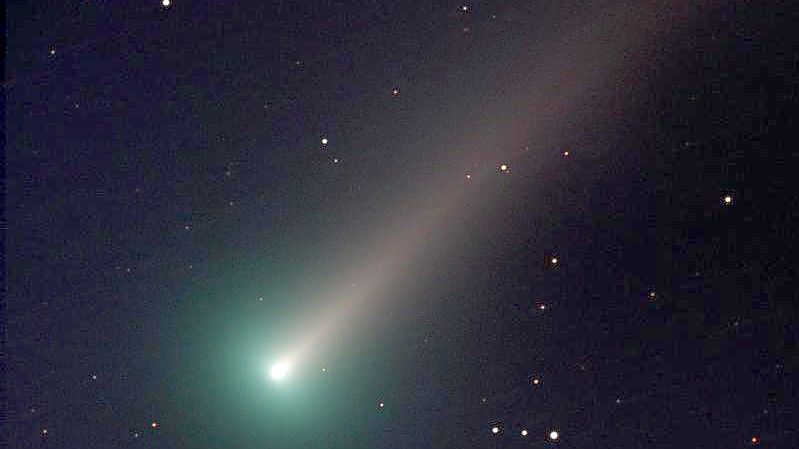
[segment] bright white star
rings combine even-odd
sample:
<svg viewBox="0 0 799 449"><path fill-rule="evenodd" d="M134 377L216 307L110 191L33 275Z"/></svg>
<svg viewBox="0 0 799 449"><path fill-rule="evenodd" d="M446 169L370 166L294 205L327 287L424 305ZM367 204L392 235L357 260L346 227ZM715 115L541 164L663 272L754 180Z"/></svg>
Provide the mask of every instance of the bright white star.
<svg viewBox="0 0 799 449"><path fill-rule="evenodd" d="M273 365L270 370L270 374L271 378L278 381L286 378L290 370L290 364L284 361L283 362L279 362Z"/></svg>

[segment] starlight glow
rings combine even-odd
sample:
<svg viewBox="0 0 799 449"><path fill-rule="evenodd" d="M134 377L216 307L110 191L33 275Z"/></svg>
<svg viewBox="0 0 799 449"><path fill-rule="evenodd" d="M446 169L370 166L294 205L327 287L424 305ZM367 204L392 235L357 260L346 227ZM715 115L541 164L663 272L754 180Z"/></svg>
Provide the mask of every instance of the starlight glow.
<svg viewBox="0 0 799 449"><path fill-rule="evenodd" d="M289 373L291 367L289 363L285 361L281 361L271 366L270 371L270 377L274 380L279 381L285 379Z"/></svg>

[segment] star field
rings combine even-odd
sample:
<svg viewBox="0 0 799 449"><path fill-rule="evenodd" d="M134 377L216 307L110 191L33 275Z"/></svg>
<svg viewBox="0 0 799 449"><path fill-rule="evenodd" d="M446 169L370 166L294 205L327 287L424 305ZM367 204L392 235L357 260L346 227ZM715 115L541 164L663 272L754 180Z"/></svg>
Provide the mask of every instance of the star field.
<svg viewBox="0 0 799 449"><path fill-rule="evenodd" d="M9 5L6 92L6 375L9 448L298 448L669 447L796 448L796 247L798 198L790 189L797 83L796 50L782 35L798 17L785 6L646 2L213 2L153 0Z"/></svg>

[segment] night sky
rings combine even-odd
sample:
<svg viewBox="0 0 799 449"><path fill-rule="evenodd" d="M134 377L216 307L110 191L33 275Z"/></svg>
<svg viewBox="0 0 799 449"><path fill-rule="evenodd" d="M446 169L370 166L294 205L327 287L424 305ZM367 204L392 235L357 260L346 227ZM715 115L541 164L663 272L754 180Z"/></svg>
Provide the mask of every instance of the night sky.
<svg viewBox="0 0 799 449"><path fill-rule="evenodd" d="M8 2L5 90L5 324L6 436L11 448L221 448L323 449L492 448L799 448L797 397L797 270L799 198L794 192L797 124L792 112L799 94L799 48L788 36L799 15L787 2L655 1L458 1L104 1Z"/></svg>

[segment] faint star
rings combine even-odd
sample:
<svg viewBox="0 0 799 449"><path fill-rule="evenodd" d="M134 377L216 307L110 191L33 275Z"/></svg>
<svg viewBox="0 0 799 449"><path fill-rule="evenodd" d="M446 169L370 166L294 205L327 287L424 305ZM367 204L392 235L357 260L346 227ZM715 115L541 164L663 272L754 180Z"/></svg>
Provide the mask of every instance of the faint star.
<svg viewBox="0 0 799 449"><path fill-rule="evenodd" d="M545 304L541 304L538 306L539 310L546 310L546 306Z"/></svg>
<svg viewBox="0 0 799 449"><path fill-rule="evenodd" d="M753 445L755 445L759 443L759 438L756 436L752 436L750 440Z"/></svg>
<svg viewBox="0 0 799 449"><path fill-rule="evenodd" d="M341 161L337 158L333 158L333 160L332 160L334 164L337 164Z"/></svg>
<svg viewBox="0 0 799 449"><path fill-rule="evenodd" d="M540 385L541 383L541 379L537 377L534 377L532 380L532 384L536 386Z"/></svg>
<svg viewBox="0 0 799 449"><path fill-rule="evenodd" d="M486 397L482 397L481 399L481 403L485 404L486 402L487 404L487 399Z"/></svg>
<svg viewBox="0 0 799 449"><path fill-rule="evenodd" d="M621 402L622 402L620 398L618 398L615 400L616 404L621 404Z"/></svg>
<svg viewBox="0 0 799 449"><path fill-rule="evenodd" d="M400 91L398 87L394 87L392 90L392 94L394 97L398 97L400 95Z"/></svg>
<svg viewBox="0 0 799 449"><path fill-rule="evenodd" d="M56 53L56 52L55 48L51 48L49 51L50 56L51 55L55 55Z"/></svg>
<svg viewBox="0 0 799 449"><path fill-rule="evenodd" d="M262 296L258 298L259 301L263 301L264 299L264 297Z"/></svg>
<svg viewBox="0 0 799 449"><path fill-rule="evenodd" d="M322 372L326 372L327 370L327 368L326 367L322 367L321 370Z"/></svg>
<svg viewBox="0 0 799 449"><path fill-rule="evenodd" d="M466 180L470 180L472 179L472 175L467 173L465 176Z"/></svg>
<svg viewBox="0 0 799 449"><path fill-rule="evenodd" d="M463 5L460 7L460 11L466 13L467 11L468 13L470 9L468 5Z"/></svg>
<svg viewBox="0 0 799 449"><path fill-rule="evenodd" d="M95 374L92 374L91 377L92 380L97 380L98 378L99 377Z"/></svg>
<svg viewBox="0 0 799 449"><path fill-rule="evenodd" d="M157 421L153 421L151 424L151 428L155 429L159 427L159 423Z"/></svg>
<svg viewBox="0 0 799 449"><path fill-rule="evenodd" d="M723 204L726 205L732 205L733 201L733 197L731 195L727 195L723 197Z"/></svg>
<svg viewBox="0 0 799 449"><path fill-rule="evenodd" d="M47 436L48 434L48 429L42 429L41 433L42 433L43 436Z"/></svg>
<svg viewBox="0 0 799 449"><path fill-rule="evenodd" d="M134 432L133 436L135 437L133 438L139 438L140 436L141 435L137 432Z"/></svg>
<svg viewBox="0 0 799 449"><path fill-rule="evenodd" d="M562 154L564 157L568 157L570 153L569 150L563 150Z"/></svg>
<svg viewBox="0 0 799 449"><path fill-rule="evenodd" d="M190 228L190 225L184 225L184 229L186 230L190 230L191 226Z"/></svg>
<svg viewBox="0 0 799 449"><path fill-rule="evenodd" d="M235 202L231 200L231 201L228 202L228 205L231 206L235 205Z"/></svg>
<svg viewBox="0 0 799 449"><path fill-rule="evenodd" d="M650 291L648 296L650 300L655 300L657 295L655 291Z"/></svg>

